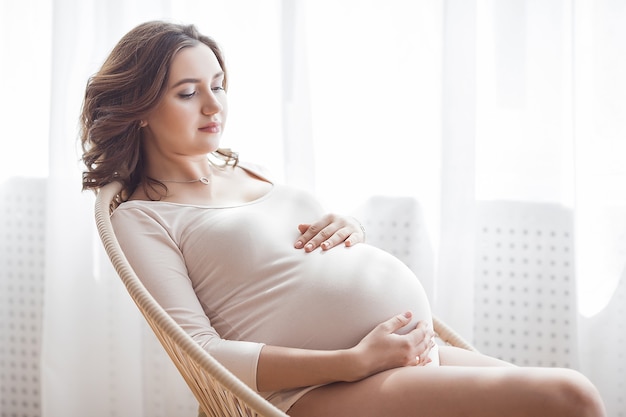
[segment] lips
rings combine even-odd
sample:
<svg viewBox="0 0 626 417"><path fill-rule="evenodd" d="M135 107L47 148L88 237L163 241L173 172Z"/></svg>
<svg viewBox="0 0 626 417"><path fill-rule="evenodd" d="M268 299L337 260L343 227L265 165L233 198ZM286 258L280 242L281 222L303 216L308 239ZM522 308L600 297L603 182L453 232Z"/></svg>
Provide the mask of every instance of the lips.
<svg viewBox="0 0 626 417"><path fill-rule="evenodd" d="M199 128L200 131L208 133L219 133L221 130L221 123L217 122L211 122Z"/></svg>

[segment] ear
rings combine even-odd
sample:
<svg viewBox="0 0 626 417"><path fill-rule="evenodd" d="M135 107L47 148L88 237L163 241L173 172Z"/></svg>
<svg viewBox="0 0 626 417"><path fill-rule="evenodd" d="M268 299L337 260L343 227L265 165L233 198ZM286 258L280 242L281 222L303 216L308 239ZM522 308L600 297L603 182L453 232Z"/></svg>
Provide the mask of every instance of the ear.
<svg viewBox="0 0 626 417"><path fill-rule="evenodd" d="M148 125L147 121L143 120L141 120L140 123L140 127L142 128L147 126Z"/></svg>

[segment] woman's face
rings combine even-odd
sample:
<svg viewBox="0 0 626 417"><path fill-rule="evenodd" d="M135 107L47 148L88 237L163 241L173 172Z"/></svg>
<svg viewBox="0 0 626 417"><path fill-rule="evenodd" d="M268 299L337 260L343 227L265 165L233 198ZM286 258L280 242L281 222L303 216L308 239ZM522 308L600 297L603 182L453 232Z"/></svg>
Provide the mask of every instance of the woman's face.
<svg viewBox="0 0 626 417"><path fill-rule="evenodd" d="M224 74L214 53L209 47L203 44L184 48L176 54L172 62L165 94L155 109L150 112L144 120L145 143L146 151L160 153L166 157L191 156L203 156L218 149L227 114L227 99L223 86Z"/></svg>

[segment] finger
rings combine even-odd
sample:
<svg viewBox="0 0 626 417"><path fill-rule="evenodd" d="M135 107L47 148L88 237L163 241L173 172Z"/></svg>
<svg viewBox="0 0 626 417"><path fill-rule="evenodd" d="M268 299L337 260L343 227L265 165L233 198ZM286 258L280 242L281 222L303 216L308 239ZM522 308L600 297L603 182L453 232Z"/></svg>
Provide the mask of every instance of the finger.
<svg viewBox="0 0 626 417"><path fill-rule="evenodd" d="M351 234L345 241L345 245L349 247L355 245L353 244L361 243L365 242L366 238L366 232L365 228L359 221L354 218L353 218L356 223L358 226L358 231Z"/></svg>
<svg viewBox="0 0 626 417"><path fill-rule="evenodd" d="M394 333L409 323L412 317L412 312L409 311L402 314L397 315L384 322L379 325L388 333Z"/></svg>
<svg viewBox="0 0 626 417"><path fill-rule="evenodd" d="M430 329L430 325L427 321L423 320L421 320L416 323L414 328L410 332L419 335L417 336L421 335L425 338Z"/></svg>
<svg viewBox="0 0 626 417"><path fill-rule="evenodd" d="M312 224L300 224L298 228L301 234L302 234L296 242L294 246L299 249L304 247L306 251L311 251L318 247L325 238L318 239L310 242L329 225L332 224L333 219L332 215L326 215L320 220Z"/></svg>
<svg viewBox="0 0 626 417"><path fill-rule="evenodd" d="M430 339L434 336L434 332L432 327L430 323L429 322L424 320L420 320L416 325L414 331L421 332L423 333L424 339Z"/></svg>
<svg viewBox="0 0 626 417"><path fill-rule="evenodd" d="M294 248L299 249L303 248L306 242L304 241L303 236L300 236L296 242L295 241ZM299 224L298 227L299 232L303 235L304 235L311 225L307 224Z"/></svg>
<svg viewBox="0 0 626 417"><path fill-rule="evenodd" d="M338 245L342 242L346 241L349 235L349 231L347 227L342 227L334 232L329 238L323 241L320 245L323 250L327 250L332 248ZM351 246L349 245L346 243L347 246Z"/></svg>
<svg viewBox="0 0 626 417"><path fill-rule="evenodd" d="M432 326L428 323L427 324L425 328L425 341L426 339L429 343L434 337L434 330Z"/></svg>
<svg viewBox="0 0 626 417"><path fill-rule="evenodd" d="M422 351L427 351L433 346L430 346L434 336L434 333L430 324L426 321L421 321L417 323L414 329L409 332L414 338L414 342L416 347L422 349Z"/></svg>
<svg viewBox="0 0 626 417"><path fill-rule="evenodd" d="M305 245L309 240L313 233L308 231L311 229L312 225L308 224L299 224L298 229L301 234L301 235L295 243L294 246L296 249L300 249L304 247Z"/></svg>
<svg viewBox="0 0 626 417"><path fill-rule="evenodd" d="M414 333L419 340L416 344L416 348L420 357L423 359L418 365L426 365L431 361L426 359L434 347L436 343L434 338L434 334L429 324L424 329L424 334L420 336L418 331Z"/></svg>
<svg viewBox="0 0 626 417"><path fill-rule="evenodd" d="M326 215L320 220L312 224L301 224L297 227L302 235L293 246L299 249L303 248L308 252L312 251L319 247L326 251L338 245L343 241L347 247L365 241L365 230L361 224L354 218L350 217L338 216L331 213Z"/></svg>
<svg viewBox="0 0 626 417"><path fill-rule="evenodd" d="M348 237L349 229L343 225L343 221L338 221L333 214L324 217L323 220L312 225L308 228L305 234L303 234L303 240L310 236L311 236L304 246L305 251L310 252L321 246L322 250L327 250L337 245Z"/></svg>
<svg viewBox="0 0 626 417"><path fill-rule="evenodd" d="M414 364L416 366L425 366L432 362L432 359L424 354L416 356L416 360Z"/></svg>
<svg viewBox="0 0 626 417"><path fill-rule="evenodd" d="M325 227L318 232L308 240L304 247L305 251L310 252L321 246L324 242L328 248L332 247L328 245L332 242L326 243L333 236L335 228L331 225L329 226ZM310 231L313 227L310 227L309 230Z"/></svg>

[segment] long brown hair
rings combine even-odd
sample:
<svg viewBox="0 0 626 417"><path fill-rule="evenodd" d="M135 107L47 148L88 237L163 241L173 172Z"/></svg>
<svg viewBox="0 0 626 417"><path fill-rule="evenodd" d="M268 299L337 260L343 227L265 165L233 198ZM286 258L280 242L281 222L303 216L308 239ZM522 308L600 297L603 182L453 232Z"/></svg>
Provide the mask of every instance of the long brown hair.
<svg viewBox="0 0 626 417"><path fill-rule="evenodd" d="M145 176L142 143L141 119L156 107L166 90L171 62L178 51L183 48L203 43L213 51L224 73L224 88L227 89L227 74L222 52L214 40L202 34L192 25L182 25L158 21L142 23L130 31L116 45L98 72L88 79L82 110L80 136L83 152L82 159L86 167L83 176L82 189L96 191L108 182L119 181L124 185L118 198L120 202L127 200L141 182L154 190L155 185L167 190L164 184ZM227 149L220 149L213 153L226 163L237 164L237 154Z"/></svg>

